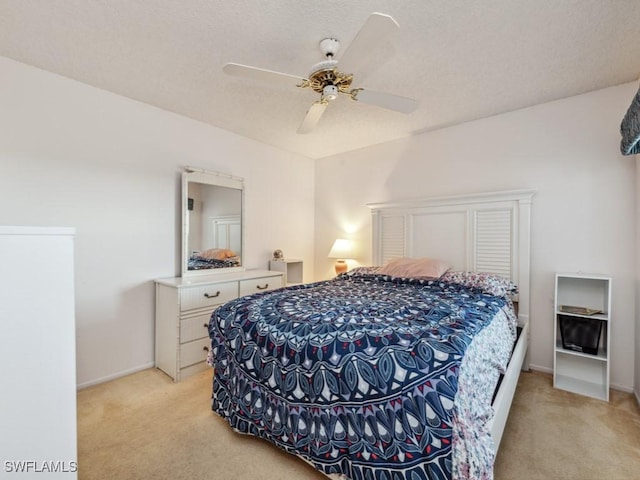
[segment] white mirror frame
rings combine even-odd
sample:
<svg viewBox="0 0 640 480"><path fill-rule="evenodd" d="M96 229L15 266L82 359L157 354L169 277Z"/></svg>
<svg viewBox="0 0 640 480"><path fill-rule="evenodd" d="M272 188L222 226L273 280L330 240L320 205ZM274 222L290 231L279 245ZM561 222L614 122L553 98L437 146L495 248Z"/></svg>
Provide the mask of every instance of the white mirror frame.
<svg viewBox="0 0 640 480"><path fill-rule="evenodd" d="M244 212L245 199L244 196L244 181L242 178L216 172L208 171L194 167L185 167L185 171L182 174L182 223L182 232L181 269L183 277L220 274L236 271L244 271L245 241ZM240 216L241 228L241 250L240 252L241 266L235 267L218 268L195 270L188 270L189 246L189 227L188 202L189 182L193 182L208 185L224 187L241 190L241 212Z"/></svg>

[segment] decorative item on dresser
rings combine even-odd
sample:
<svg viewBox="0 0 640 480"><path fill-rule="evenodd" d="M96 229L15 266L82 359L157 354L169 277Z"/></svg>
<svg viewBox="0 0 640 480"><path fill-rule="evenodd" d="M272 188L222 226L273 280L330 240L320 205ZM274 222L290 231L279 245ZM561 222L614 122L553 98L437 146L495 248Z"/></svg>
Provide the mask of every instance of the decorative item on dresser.
<svg viewBox="0 0 640 480"><path fill-rule="evenodd" d="M155 365L177 382L206 368L205 360L211 344L208 333L208 324L214 309L230 300L254 293L272 290L284 286L283 273L263 270L247 270L206 276L165 278L156 280L156 324Z"/></svg>
<svg viewBox="0 0 640 480"><path fill-rule="evenodd" d="M609 367L610 343L612 278L605 275L574 273L557 273L555 277L554 350L554 387L603 400L609 401Z"/></svg>
<svg viewBox="0 0 640 480"><path fill-rule="evenodd" d="M286 286L299 284L303 283L303 261L298 259L287 259L281 258L277 260L271 260L269 263L269 270L280 271L284 273L284 281Z"/></svg>

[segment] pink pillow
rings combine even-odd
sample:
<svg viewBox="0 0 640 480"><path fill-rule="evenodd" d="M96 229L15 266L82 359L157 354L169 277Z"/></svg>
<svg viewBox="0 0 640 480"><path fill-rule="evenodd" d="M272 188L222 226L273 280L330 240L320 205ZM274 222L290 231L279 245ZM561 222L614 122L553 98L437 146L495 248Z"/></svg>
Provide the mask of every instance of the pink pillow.
<svg viewBox="0 0 640 480"><path fill-rule="evenodd" d="M228 258L232 257L236 255L232 250L224 249L209 249L199 254L200 257L207 259L224 260Z"/></svg>
<svg viewBox="0 0 640 480"><path fill-rule="evenodd" d="M403 257L390 260L378 270L378 274L407 278L428 278L437 279L441 277L445 272L451 268L449 264L439 259L423 258L409 258Z"/></svg>

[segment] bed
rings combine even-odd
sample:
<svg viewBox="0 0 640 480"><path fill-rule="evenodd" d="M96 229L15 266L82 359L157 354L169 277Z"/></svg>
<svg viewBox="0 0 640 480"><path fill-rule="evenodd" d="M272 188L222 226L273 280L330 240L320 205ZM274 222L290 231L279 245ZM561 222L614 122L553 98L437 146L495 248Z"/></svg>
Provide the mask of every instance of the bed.
<svg viewBox="0 0 640 480"><path fill-rule="evenodd" d="M200 252L192 252L188 259L187 270L200 270L221 268L240 267L240 258L236 253L236 251L225 248L213 248Z"/></svg>
<svg viewBox="0 0 640 480"><path fill-rule="evenodd" d="M220 268L240 267L240 257L236 256L223 259L207 258L201 256L197 254L189 255L187 270L200 270Z"/></svg>
<svg viewBox="0 0 640 480"><path fill-rule="evenodd" d="M211 408L239 432L264 438L286 451L299 456L330 477L354 479L411 479L492 478L492 469L520 369L526 368L525 355L528 338L529 284L529 220L532 191L521 191L427 199L371 205L373 262L384 267L359 268L330 280L291 287L236 299L216 309L209 325L212 346L209 362L215 367ZM449 268L444 274L411 276L388 274L394 258L425 258L438 259ZM513 311L514 299L518 306L518 318Z"/></svg>

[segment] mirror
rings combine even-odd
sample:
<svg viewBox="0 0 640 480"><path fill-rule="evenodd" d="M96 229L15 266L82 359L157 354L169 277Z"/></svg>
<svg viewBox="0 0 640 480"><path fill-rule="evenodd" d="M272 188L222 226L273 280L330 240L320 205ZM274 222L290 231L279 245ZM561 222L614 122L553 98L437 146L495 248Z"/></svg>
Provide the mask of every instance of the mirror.
<svg viewBox="0 0 640 480"><path fill-rule="evenodd" d="M182 175L182 276L220 273L232 270L244 270L242 263L244 231L243 224L243 180L240 178L188 167Z"/></svg>

